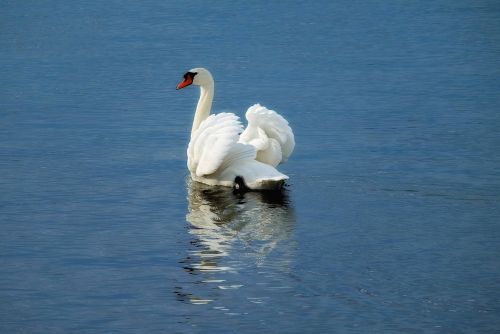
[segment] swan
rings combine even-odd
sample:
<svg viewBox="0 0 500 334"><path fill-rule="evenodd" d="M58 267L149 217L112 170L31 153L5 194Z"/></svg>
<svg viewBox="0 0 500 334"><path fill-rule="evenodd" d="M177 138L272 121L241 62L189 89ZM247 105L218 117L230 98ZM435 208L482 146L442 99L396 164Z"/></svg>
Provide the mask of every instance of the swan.
<svg viewBox="0 0 500 334"><path fill-rule="evenodd" d="M277 165L287 160L293 151L295 144L294 135L287 121L276 112L258 104L251 106L246 113L248 124L247 128L243 130L243 126L238 116L232 113L210 114L214 92L214 81L210 72L204 68L193 68L184 74L183 79L177 86L178 90L193 84L200 87L200 95L195 112L187 153L188 161L187 165L193 180L209 185L218 185L230 187L240 190L246 189L257 190L280 189L288 177L276 169Z"/></svg>

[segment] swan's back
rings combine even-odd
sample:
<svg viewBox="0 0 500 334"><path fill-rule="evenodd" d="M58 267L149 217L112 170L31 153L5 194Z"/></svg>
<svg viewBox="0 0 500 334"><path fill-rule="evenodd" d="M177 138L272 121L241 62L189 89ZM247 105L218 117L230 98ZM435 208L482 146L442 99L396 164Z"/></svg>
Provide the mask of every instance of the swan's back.
<svg viewBox="0 0 500 334"><path fill-rule="evenodd" d="M233 186L237 177L242 178L246 186L251 189L270 189L279 187L288 177L271 166L255 160L256 156L255 146L238 142L239 136L243 129L242 125L237 116L231 113L221 113L219 114L211 115L202 122L199 127L193 134L187 150L188 158L188 167L194 180L211 185Z"/></svg>

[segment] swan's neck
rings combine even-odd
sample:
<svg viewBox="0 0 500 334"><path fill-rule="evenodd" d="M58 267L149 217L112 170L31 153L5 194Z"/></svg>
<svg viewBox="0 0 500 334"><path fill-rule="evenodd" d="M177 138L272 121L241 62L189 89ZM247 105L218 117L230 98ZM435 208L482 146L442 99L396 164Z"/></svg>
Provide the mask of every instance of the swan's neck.
<svg viewBox="0 0 500 334"><path fill-rule="evenodd" d="M200 97L196 109L193 123L192 128L191 137L203 121L209 116L213 99L214 91L214 85L213 80L211 83L204 85L200 85Z"/></svg>

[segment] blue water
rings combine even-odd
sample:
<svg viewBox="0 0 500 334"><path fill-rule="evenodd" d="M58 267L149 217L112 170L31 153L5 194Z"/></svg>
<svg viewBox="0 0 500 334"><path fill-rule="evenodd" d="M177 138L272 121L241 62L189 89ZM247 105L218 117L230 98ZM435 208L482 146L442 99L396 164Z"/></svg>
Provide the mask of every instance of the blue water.
<svg viewBox="0 0 500 334"><path fill-rule="evenodd" d="M500 38L500 5L494 1L440 1L373 1L255 2L148 1L60 2L1 1L0 18L0 333L493 333L500 328ZM233 111L242 116L249 105L259 102L285 115L295 132L297 145L293 157L279 169L291 177L282 194L247 193L238 197L223 189L205 187L189 181L185 153L198 92L193 86L177 92L174 88L188 69L201 66L211 69L216 81L215 111Z"/></svg>

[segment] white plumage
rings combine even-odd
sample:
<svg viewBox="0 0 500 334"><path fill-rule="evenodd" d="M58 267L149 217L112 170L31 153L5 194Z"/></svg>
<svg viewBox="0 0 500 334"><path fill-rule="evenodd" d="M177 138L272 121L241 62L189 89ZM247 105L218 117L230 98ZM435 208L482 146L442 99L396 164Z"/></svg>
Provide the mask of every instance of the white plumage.
<svg viewBox="0 0 500 334"><path fill-rule="evenodd" d="M293 133L287 122L281 115L258 104L251 106L245 114L249 124L244 131L238 116L231 113L223 113L210 115L214 89L214 84L211 74L204 68L195 68L186 73L183 81L178 85L178 89L191 84L199 85L201 92L194 118L190 142L187 150L188 160L188 168L191 173L191 177L196 181L211 185L234 186L238 177L242 179L245 186L251 189L272 189L279 188L288 177L275 169L277 165L286 161L293 151L295 144Z"/></svg>
<svg viewBox="0 0 500 334"><path fill-rule="evenodd" d="M214 173L221 165L224 159L228 158L230 151L234 154L234 147L243 128L236 115L229 113L219 113L221 114L211 115L201 123L200 127L194 132L188 147L188 164L189 170L193 172L198 176L208 175Z"/></svg>
<svg viewBox="0 0 500 334"><path fill-rule="evenodd" d="M246 113L246 117L248 121L248 126L241 135L239 141L245 143L253 145L257 151L257 155L256 159L260 161L271 165L275 167L279 164L286 161L293 151L295 144L294 136L292 130L289 126L288 122L280 115L274 111L262 106L259 104L255 104L248 109Z"/></svg>

